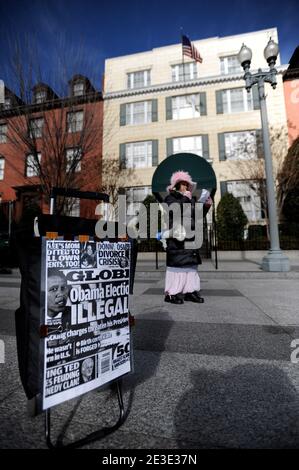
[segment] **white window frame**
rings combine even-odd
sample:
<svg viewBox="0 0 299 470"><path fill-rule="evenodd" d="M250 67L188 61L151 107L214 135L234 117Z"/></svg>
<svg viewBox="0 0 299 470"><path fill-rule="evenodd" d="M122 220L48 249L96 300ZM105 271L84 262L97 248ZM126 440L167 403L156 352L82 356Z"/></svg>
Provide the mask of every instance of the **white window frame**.
<svg viewBox="0 0 299 470"><path fill-rule="evenodd" d="M237 87L235 88L223 90L222 96L223 114L233 114L251 111L253 111L253 102L252 89L250 93L247 92L245 88ZM232 111L231 100L231 91L235 91L233 90L242 90L243 100L243 110L239 111ZM227 100L227 111L225 111L224 107L225 105L224 100L223 102L224 93L226 94ZM250 102L251 100L251 105L249 108L248 102L249 96L251 97Z"/></svg>
<svg viewBox="0 0 299 470"><path fill-rule="evenodd" d="M33 154L30 154L26 155L26 177L30 178L31 177L37 176L39 175L37 165L36 167L36 162L35 158ZM39 163L41 163L41 155L40 151L37 155L38 157Z"/></svg>
<svg viewBox="0 0 299 470"><path fill-rule="evenodd" d="M250 188L250 186L255 185L254 181L250 181L246 180L240 181L227 181L227 191L232 194L238 199L241 205L243 210L247 217L249 222L257 222L262 220L262 211L261 200L260 196L258 196L256 191Z"/></svg>
<svg viewBox="0 0 299 470"><path fill-rule="evenodd" d="M152 153L153 147L151 139L150 141L133 142L125 144L126 158L126 168L147 168L152 167ZM142 156L139 149L143 146L144 152L144 156ZM139 150L139 154L138 153Z"/></svg>
<svg viewBox="0 0 299 470"><path fill-rule="evenodd" d="M0 180L4 180L5 166L5 158L2 156L0 156Z"/></svg>
<svg viewBox="0 0 299 470"><path fill-rule="evenodd" d="M7 133L8 127L7 123L0 123L0 143L6 143L7 141Z"/></svg>
<svg viewBox="0 0 299 470"><path fill-rule="evenodd" d="M31 139L32 138L36 138L34 139L41 138L43 133L44 118L40 117L38 118L36 118L30 119L30 124L29 122L30 129L29 131Z"/></svg>
<svg viewBox="0 0 299 470"><path fill-rule="evenodd" d="M242 68L238 61L237 57L238 56L233 54L224 57L220 57L220 73L223 75L242 73ZM239 69L238 70L233 72L229 71L229 59L231 58L235 58L239 65Z"/></svg>
<svg viewBox="0 0 299 470"><path fill-rule="evenodd" d="M200 117L200 93L195 93L193 94L179 95L172 98L172 120L191 119ZM185 99L185 102L190 106L182 106L182 100ZM184 113L186 113L186 110L191 110L190 115L184 116ZM198 103L195 101L198 100Z"/></svg>
<svg viewBox="0 0 299 470"><path fill-rule="evenodd" d="M47 99L47 91L45 90L38 90L40 91L36 91L35 96L35 102L36 104L40 104L46 101Z"/></svg>
<svg viewBox="0 0 299 470"><path fill-rule="evenodd" d="M255 130L250 131L242 131L230 132L224 133L225 154L227 160L252 160L258 158L257 151L257 135ZM248 138L248 147L252 146L253 148L242 154L240 154L240 148L238 154L238 148L234 150L235 142L235 137L239 136L241 139L243 135L245 139ZM237 145L242 145L241 143L237 142ZM252 137L252 143L250 141Z"/></svg>
<svg viewBox="0 0 299 470"><path fill-rule="evenodd" d="M148 100L146 101L140 101L126 104L126 124L129 125L138 125L147 124L152 122L152 100ZM136 108L137 106L141 106L143 103L143 121L139 122L136 122L136 116L137 116L142 113L136 113Z"/></svg>
<svg viewBox="0 0 299 470"><path fill-rule="evenodd" d="M192 135L194 136L190 136L176 137L172 138L172 142L173 154L180 153L190 152L200 156L202 156L203 149L202 146L202 136L200 135ZM187 143L188 139L190 142L192 138L193 140L193 145L191 146L187 146L189 145L184 146L184 142ZM200 145L198 146L197 142L195 141L200 141Z"/></svg>
<svg viewBox="0 0 299 470"><path fill-rule="evenodd" d="M79 158L76 166L72 172L77 173L81 171L82 151L83 150L79 147L73 147L71 148L67 148L66 151L66 171L69 172L70 172L73 160L74 160L74 155L78 156L78 158Z"/></svg>
<svg viewBox="0 0 299 470"><path fill-rule="evenodd" d="M73 95L76 96L83 96L84 94L84 82L76 82L78 83L74 83L73 88Z"/></svg>
<svg viewBox="0 0 299 470"><path fill-rule="evenodd" d="M5 98L4 107L5 110L11 109L12 107L12 101L11 97L7 97L9 98Z"/></svg>
<svg viewBox="0 0 299 470"><path fill-rule="evenodd" d="M83 130L84 114L84 110L79 110L81 111L77 111L69 112L67 114L67 129L68 133L72 133L79 132Z"/></svg>
<svg viewBox="0 0 299 470"><path fill-rule="evenodd" d="M190 80L194 79L198 77L198 72L197 63L195 62L188 62L190 63L181 64L183 63L177 64L172 66L172 82L177 82L185 80Z"/></svg>
<svg viewBox="0 0 299 470"><path fill-rule="evenodd" d="M150 69L146 69L144 70L143 70L127 73L127 88L130 89L134 89L143 88L150 85L151 83L151 71ZM137 81L137 75L141 75L139 74L143 74L143 81L141 82Z"/></svg>

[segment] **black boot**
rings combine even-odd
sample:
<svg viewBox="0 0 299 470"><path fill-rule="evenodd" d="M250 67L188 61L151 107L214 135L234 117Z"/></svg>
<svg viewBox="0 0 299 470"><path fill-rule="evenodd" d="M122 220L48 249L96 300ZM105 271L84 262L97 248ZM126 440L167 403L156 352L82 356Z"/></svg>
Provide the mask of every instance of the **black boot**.
<svg viewBox="0 0 299 470"><path fill-rule="evenodd" d="M184 300L178 295L180 294L172 295L167 294L165 297L164 301L167 302L175 304L183 304L184 302Z"/></svg>
<svg viewBox="0 0 299 470"><path fill-rule="evenodd" d="M194 294L200 299L200 303L204 303L204 298L200 295L200 291L194 291L193 294Z"/></svg>
<svg viewBox="0 0 299 470"><path fill-rule="evenodd" d="M201 297L199 292L197 291L195 291L191 293L186 293L184 297L185 302L186 301L189 301L197 303L204 303L204 299Z"/></svg>

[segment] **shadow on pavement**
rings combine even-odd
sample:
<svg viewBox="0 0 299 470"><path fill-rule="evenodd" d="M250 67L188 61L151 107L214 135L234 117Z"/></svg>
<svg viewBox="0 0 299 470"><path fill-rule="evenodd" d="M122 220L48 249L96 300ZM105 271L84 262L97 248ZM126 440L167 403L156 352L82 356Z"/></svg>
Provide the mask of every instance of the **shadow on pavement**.
<svg viewBox="0 0 299 470"><path fill-rule="evenodd" d="M135 388L142 383L154 376L159 365L161 355L164 349L166 351L166 341L174 322L168 314L167 312L164 312L164 317L163 322L158 322L155 320L149 320L147 315L147 320L143 320L140 315L136 320L136 325L133 332L133 346L134 368L134 372L124 380L124 390L130 392L128 408L128 412L129 412L133 403ZM163 323L163 327L161 329L161 323ZM142 353L143 350L147 353Z"/></svg>
<svg viewBox="0 0 299 470"><path fill-rule="evenodd" d="M279 367L264 365L246 365L234 367L230 372L223 373L201 369L191 372L191 378L193 387L183 395L176 409L175 418L175 426L178 448L299 448L299 404L297 391L285 373Z"/></svg>

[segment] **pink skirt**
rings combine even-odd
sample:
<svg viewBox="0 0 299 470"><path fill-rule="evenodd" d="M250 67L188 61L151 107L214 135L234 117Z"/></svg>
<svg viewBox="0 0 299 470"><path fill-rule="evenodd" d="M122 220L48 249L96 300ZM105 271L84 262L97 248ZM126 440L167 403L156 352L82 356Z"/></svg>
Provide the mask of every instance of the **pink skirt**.
<svg viewBox="0 0 299 470"><path fill-rule="evenodd" d="M166 272L165 285L165 294L174 295L181 293L188 293L196 291L200 291L200 280L199 275L197 269L193 269L167 268Z"/></svg>

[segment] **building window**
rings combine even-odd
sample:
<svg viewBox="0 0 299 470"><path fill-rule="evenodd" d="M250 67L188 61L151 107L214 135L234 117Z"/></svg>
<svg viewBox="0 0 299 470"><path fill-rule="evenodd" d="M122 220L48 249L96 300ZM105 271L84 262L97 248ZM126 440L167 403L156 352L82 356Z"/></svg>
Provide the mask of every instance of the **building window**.
<svg viewBox="0 0 299 470"><path fill-rule="evenodd" d="M190 62L192 63L180 64L179 64L172 66L172 81L174 82L188 80L197 78L197 66L196 62Z"/></svg>
<svg viewBox="0 0 299 470"><path fill-rule="evenodd" d="M200 116L200 94L193 94L191 95L185 95L174 97L172 97L172 120L184 119L195 118Z"/></svg>
<svg viewBox="0 0 299 470"><path fill-rule="evenodd" d="M198 155L211 162L209 151L209 138L208 134L203 134L201 135L190 136L178 137L170 138L166 139L167 156L179 153L190 153Z"/></svg>
<svg viewBox="0 0 299 470"><path fill-rule="evenodd" d="M83 130L83 115L84 117L83 111L78 111L74 112L71 112L67 113L67 129L69 133L79 132Z"/></svg>
<svg viewBox="0 0 299 470"><path fill-rule="evenodd" d="M233 194L239 201L245 214L247 217L249 222L256 222L262 219L261 204L261 199L258 193L258 187L256 183L251 181L245 181L247 182L239 181L231 181L227 183L227 192Z"/></svg>
<svg viewBox="0 0 299 470"><path fill-rule="evenodd" d="M29 125L30 129L29 134L31 138L41 138L42 136L42 132L43 128L44 120L43 118L34 118L36 119L31 119Z"/></svg>
<svg viewBox="0 0 299 470"><path fill-rule="evenodd" d="M247 131L243 132L224 133L225 155L226 159L233 160L244 159L242 160L257 158L257 148L256 131Z"/></svg>
<svg viewBox="0 0 299 470"><path fill-rule="evenodd" d="M7 141L7 124L0 124L0 143L6 143Z"/></svg>
<svg viewBox="0 0 299 470"><path fill-rule="evenodd" d="M202 137L200 136L189 136L187 137L174 138L173 141L173 152L174 154L188 152L196 154L200 156L202 156L203 151L202 144Z"/></svg>
<svg viewBox="0 0 299 470"><path fill-rule="evenodd" d="M152 166L152 141L146 141L142 142L138 142L125 144L126 154L126 168L146 168Z"/></svg>
<svg viewBox="0 0 299 470"><path fill-rule="evenodd" d="M5 163L5 159L4 157L0 157L0 180L3 180L4 178Z"/></svg>
<svg viewBox="0 0 299 470"><path fill-rule="evenodd" d="M45 90L40 90L35 93L35 103L38 104L45 102L47 99L47 91Z"/></svg>
<svg viewBox="0 0 299 470"><path fill-rule="evenodd" d="M84 83L82 82L78 82L73 85L73 95L76 96L83 96L84 94Z"/></svg>
<svg viewBox="0 0 299 470"><path fill-rule="evenodd" d="M12 105L12 101L11 98L5 98L4 106L4 110L5 108L6 110L11 109Z"/></svg>
<svg viewBox="0 0 299 470"><path fill-rule="evenodd" d="M65 198L65 202L64 211L67 216L76 217L80 217L80 199L78 198Z"/></svg>
<svg viewBox="0 0 299 470"><path fill-rule="evenodd" d="M147 196L147 195L151 194L151 188L150 186L146 186L144 187L140 187L130 188L126 189L127 203L127 215L132 216L137 215L135 214L139 211L140 203L142 203Z"/></svg>
<svg viewBox="0 0 299 470"><path fill-rule="evenodd" d="M126 124L144 124L152 122L152 101L146 101L142 102L138 102L134 103L126 104Z"/></svg>
<svg viewBox="0 0 299 470"><path fill-rule="evenodd" d="M151 81L150 70L145 70L136 72L128 73L127 75L128 79L127 83L127 87L130 89L142 88L150 85Z"/></svg>
<svg viewBox="0 0 299 470"><path fill-rule="evenodd" d="M245 88L235 88L233 89L223 90L222 95L223 113L229 113L227 114L233 113L244 112L253 110L253 106L252 93L248 93Z"/></svg>
<svg viewBox="0 0 299 470"><path fill-rule="evenodd" d="M31 154L26 156L26 169L25 174L26 172L26 177L31 177L38 176L39 174L39 166L37 163L37 161L34 155ZM41 159L41 153L38 153L37 155L39 163L40 165Z"/></svg>
<svg viewBox="0 0 299 470"><path fill-rule="evenodd" d="M231 74L242 73L242 68L238 60L237 55L230 55L232 56L221 57L220 60L220 66L221 74Z"/></svg>
<svg viewBox="0 0 299 470"><path fill-rule="evenodd" d="M80 172L81 170L82 151L81 148L77 147L78 148L70 148L66 150L66 171L69 173L76 172Z"/></svg>

